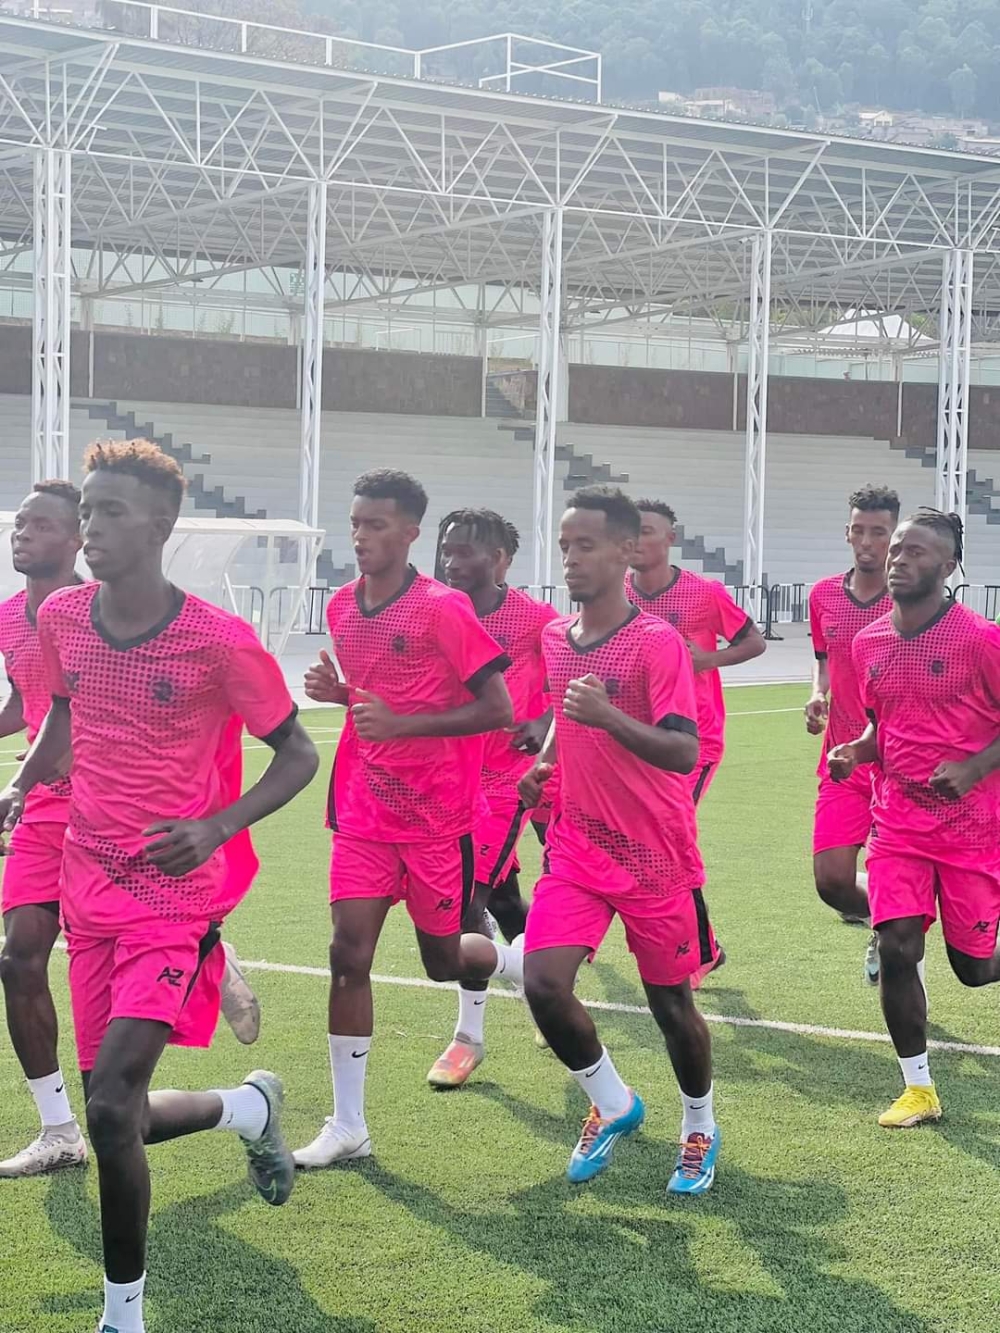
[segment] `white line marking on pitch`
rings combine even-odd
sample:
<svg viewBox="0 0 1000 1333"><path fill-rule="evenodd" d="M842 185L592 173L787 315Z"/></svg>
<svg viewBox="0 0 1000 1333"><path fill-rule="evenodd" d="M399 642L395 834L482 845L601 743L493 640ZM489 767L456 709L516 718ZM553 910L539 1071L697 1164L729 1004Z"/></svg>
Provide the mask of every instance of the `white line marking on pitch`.
<svg viewBox="0 0 1000 1333"><path fill-rule="evenodd" d="M889 1034L763 1019L723 1015L702 1012L706 1022L733 1027L758 1028L794 1034L882 1044L890 1044ZM240 968L283 974L290 974L329 979L329 971L323 968L255 961L240 958ZM372 974L371 982L402 987L435 990L458 990L458 983L438 983L426 978L414 978ZM928 1048L948 1052L1000 1058L1000 1047L947 1041L928 1040ZM583 999L582 1003L592 1010L637 1015L649 1015L648 1007L605 1001ZM513 991L493 986L490 994L498 998L515 1000L521 997Z"/></svg>
<svg viewBox="0 0 1000 1333"><path fill-rule="evenodd" d="M707 1022L725 1026L763 1029L793 1034L883 1044L891 1043L888 1034L774 1020L731 1016L702 1012ZM325 968L269 962L264 960L250 960L240 957L241 969L304 976L329 980L329 971ZM444 991L458 991L458 983L438 983L428 979L371 974L372 983L417 989ZM1000 1047L930 1039L927 1048L945 1052L1000 1058ZM582 999L582 1003L591 1010L632 1015L649 1015L648 1007L607 1001ZM493 987L490 994L498 999L520 1000L521 996L512 989ZM65 941L59 940L54 947L58 950L66 951ZM4 936L0 935L0 948L4 942Z"/></svg>

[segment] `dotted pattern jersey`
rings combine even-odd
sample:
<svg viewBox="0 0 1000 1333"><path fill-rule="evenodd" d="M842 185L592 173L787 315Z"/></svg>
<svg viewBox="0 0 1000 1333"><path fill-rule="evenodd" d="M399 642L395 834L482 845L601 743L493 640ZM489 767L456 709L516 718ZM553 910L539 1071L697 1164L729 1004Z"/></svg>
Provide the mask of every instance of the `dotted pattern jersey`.
<svg viewBox="0 0 1000 1333"><path fill-rule="evenodd" d="M859 601L850 590L854 570L819 581L810 591L809 604L811 635L816 659L827 661L830 683L829 716L818 771L822 776L826 771L825 755L832 747L856 740L864 732L868 721L855 671L852 650L855 637L863 629L891 611L893 603L887 592L867 603Z"/></svg>
<svg viewBox="0 0 1000 1333"><path fill-rule="evenodd" d="M29 609L26 589L0 604L0 653L4 660L6 675L11 685L20 695L26 728L26 744L30 744L35 738L49 709L51 699L35 620ZM65 823L68 817L71 787L68 777L49 785L38 785L26 801L22 823Z"/></svg>
<svg viewBox="0 0 1000 1333"><path fill-rule="evenodd" d="M481 623L512 662L503 675L511 697L514 723L531 721L543 714L548 706L545 696L546 675L542 651L542 630L559 616L551 605L539 602L517 589L505 587L498 607L480 619ZM534 757L513 748L511 734L501 731L488 734L485 738L482 783L483 792L487 799L516 797L516 784L535 761Z"/></svg>
<svg viewBox="0 0 1000 1333"><path fill-rule="evenodd" d="M697 844L695 809L686 776L657 769L628 751L603 730L579 724L564 715L563 702L569 682L593 673L602 681L614 705L642 723L697 735L694 675L688 650L680 635L668 625L636 608L630 620L606 639L580 649L570 634L576 618L562 618L543 631L543 648L555 713L559 785L548 845L579 864L586 884L597 881L626 891L632 883L665 895L700 887L704 882L704 870Z"/></svg>
<svg viewBox="0 0 1000 1333"><path fill-rule="evenodd" d="M720 638L731 645L740 642L753 626L752 619L737 606L725 584L677 567L673 581L664 588L650 595L643 593L634 583L634 573L626 577L626 594L632 603L674 627L683 639L708 652L716 652ZM697 717L700 741L700 764L717 764L723 756L726 717L721 675L717 669L696 673Z"/></svg>
<svg viewBox="0 0 1000 1333"><path fill-rule="evenodd" d="M471 702L480 683L509 666L508 658L477 618L469 597L411 569L399 593L378 608L365 609L363 577L335 591L328 604L327 618L333 646L351 692L362 689L378 696L394 712L407 715L444 712ZM328 803L328 824L336 831L372 841L409 842L460 836L471 831L482 813L480 787L484 747L483 736L405 739L379 743L361 740L348 713L335 758Z"/></svg>
<svg viewBox="0 0 1000 1333"><path fill-rule="evenodd" d="M1000 814L1000 774L993 773L958 802L941 799L929 785L929 778L941 762L961 762L989 747L1000 735L1000 629L960 604L949 602L940 614L914 635L900 634L890 614L857 633L853 654L864 706L875 715L883 778L877 785L873 829L881 849L974 867L996 866L1000 858L997 821Z"/></svg>
<svg viewBox="0 0 1000 1333"><path fill-rule="evenodd" d="M253 874L233 872L252 855L248 834L239 835L188 876L168 877L146 860L144 829L165 819L195 819L213 816L239 796L241 773L240 739L244 722L254 736L268 736L295 712L280 669L247 623L213 605L179 592L171 615L138 640L114 641L100 623L97 600L99 584L91 583L54 593L39 610L38 627L51 694L69 698L72 723L73 791L68 836L99 865L108 883L124 891L132 903L122 903L122 916L151 916L173 921L203 920L225 915L245 893Z"/></svg>

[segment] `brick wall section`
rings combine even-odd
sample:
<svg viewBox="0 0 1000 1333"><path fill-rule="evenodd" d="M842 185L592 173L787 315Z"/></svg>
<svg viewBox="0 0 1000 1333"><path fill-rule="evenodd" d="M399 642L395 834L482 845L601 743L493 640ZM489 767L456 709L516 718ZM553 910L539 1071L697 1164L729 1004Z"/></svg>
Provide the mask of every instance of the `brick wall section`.
<svg viewBox="0 0 1000 1333"><path fill-rule="evenodd" d="M75 397L256 407L295 408L298 364L296 348L281 345L98 332L94 337L93 393L89 392L89 335L74 330L71 345L71 392ZM324 355L324 407L339 411L478 417L481 411L482 361L478 358L327 348ZM23 325L0 325L0 393L29 394L31 390L31 329Z"/></svg>
<svg viewBox="0 0 1000 1333"><path fill-rule="evenodd" d="M323 365L323 405L326 410L346 412L383 412L404 414L479 417L481 412L482 394L482 363L481 358L398 352L368 351L338 348L325 350Z"/></svg>
<svg viewBox="0 0 1000 1333"><path fill-rule="evenodd" d="M668 372L605 366L571 365L569 369L569 415L572 422L587 424L718 430L731 430L733 389L731 375L678 371Z"/></svg>

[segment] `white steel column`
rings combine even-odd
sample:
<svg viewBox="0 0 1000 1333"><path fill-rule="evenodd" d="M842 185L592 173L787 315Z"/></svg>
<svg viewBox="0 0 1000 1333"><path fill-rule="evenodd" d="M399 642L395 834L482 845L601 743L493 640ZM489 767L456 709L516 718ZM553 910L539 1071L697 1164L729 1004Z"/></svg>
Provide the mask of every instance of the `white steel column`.
<svg viewBox="0 0 1000 1333"><path fill-rule="evenodd" d="M971 250L955 249L944 254L940 326L936 485L936 506L943 511L957 513L965 524L967 504L968 428L973 278L973 254Z"/></svg>
<svg viewBox="0 0 1000 1333"><path fill-rule="evenodd" d="M534 454L534 522L533 545L534 567L533 584L541 586L551 583L554 542L554 489L558 407L560 392L560 342L562 273L563 210L557 207L546 212L543 219L543 243L539 348L537 375L537 396Z"/></svg>
<svg viewBox="0 0 1000 1333"><path fill-rule="evenodd" d="M318 527L321 438L322 374L324 330L324 302L326 271L325 253L327 218L327 183L319 180L309 187L306 258L304 276L304 300L300 390L301 431L299 520L313 528Z"/></svg>
<svg viewBox="0 0 1000 1333"><path fill-rule="evenodd" d="M46 148L37 151L34 160L34 224L32 410L32 481L69 476L70 343L71 254L70 247L70 153L60 149Z"/></svg>
<svg viewBox="0 0 1000 1333"><path fill-rule="evenodd" d="M756 597L764 572L764 521L770 301L772 242L772 232L764 231L753 238L750 303L746 412L745 491L744 518L744 582L752 587Z"/></svg>

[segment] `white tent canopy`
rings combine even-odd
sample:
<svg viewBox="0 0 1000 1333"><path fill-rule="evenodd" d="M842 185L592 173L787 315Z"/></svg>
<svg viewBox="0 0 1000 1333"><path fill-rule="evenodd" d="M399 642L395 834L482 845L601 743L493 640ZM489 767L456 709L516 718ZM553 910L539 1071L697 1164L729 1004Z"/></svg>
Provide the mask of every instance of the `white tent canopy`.
<svg viewBox="0 0 1000 1333"><path fill-rule="evenodd" d="M265 646L280 657L293 627L300 615L314 563L322 544L325 533L293 520L198 518L180 518L165 550L164 569L168 578L179 587L238 614L253 624ZM0 598L6 599L23 586L23 578L13 570L10 540L15 514L0 511Z"/></svg>

